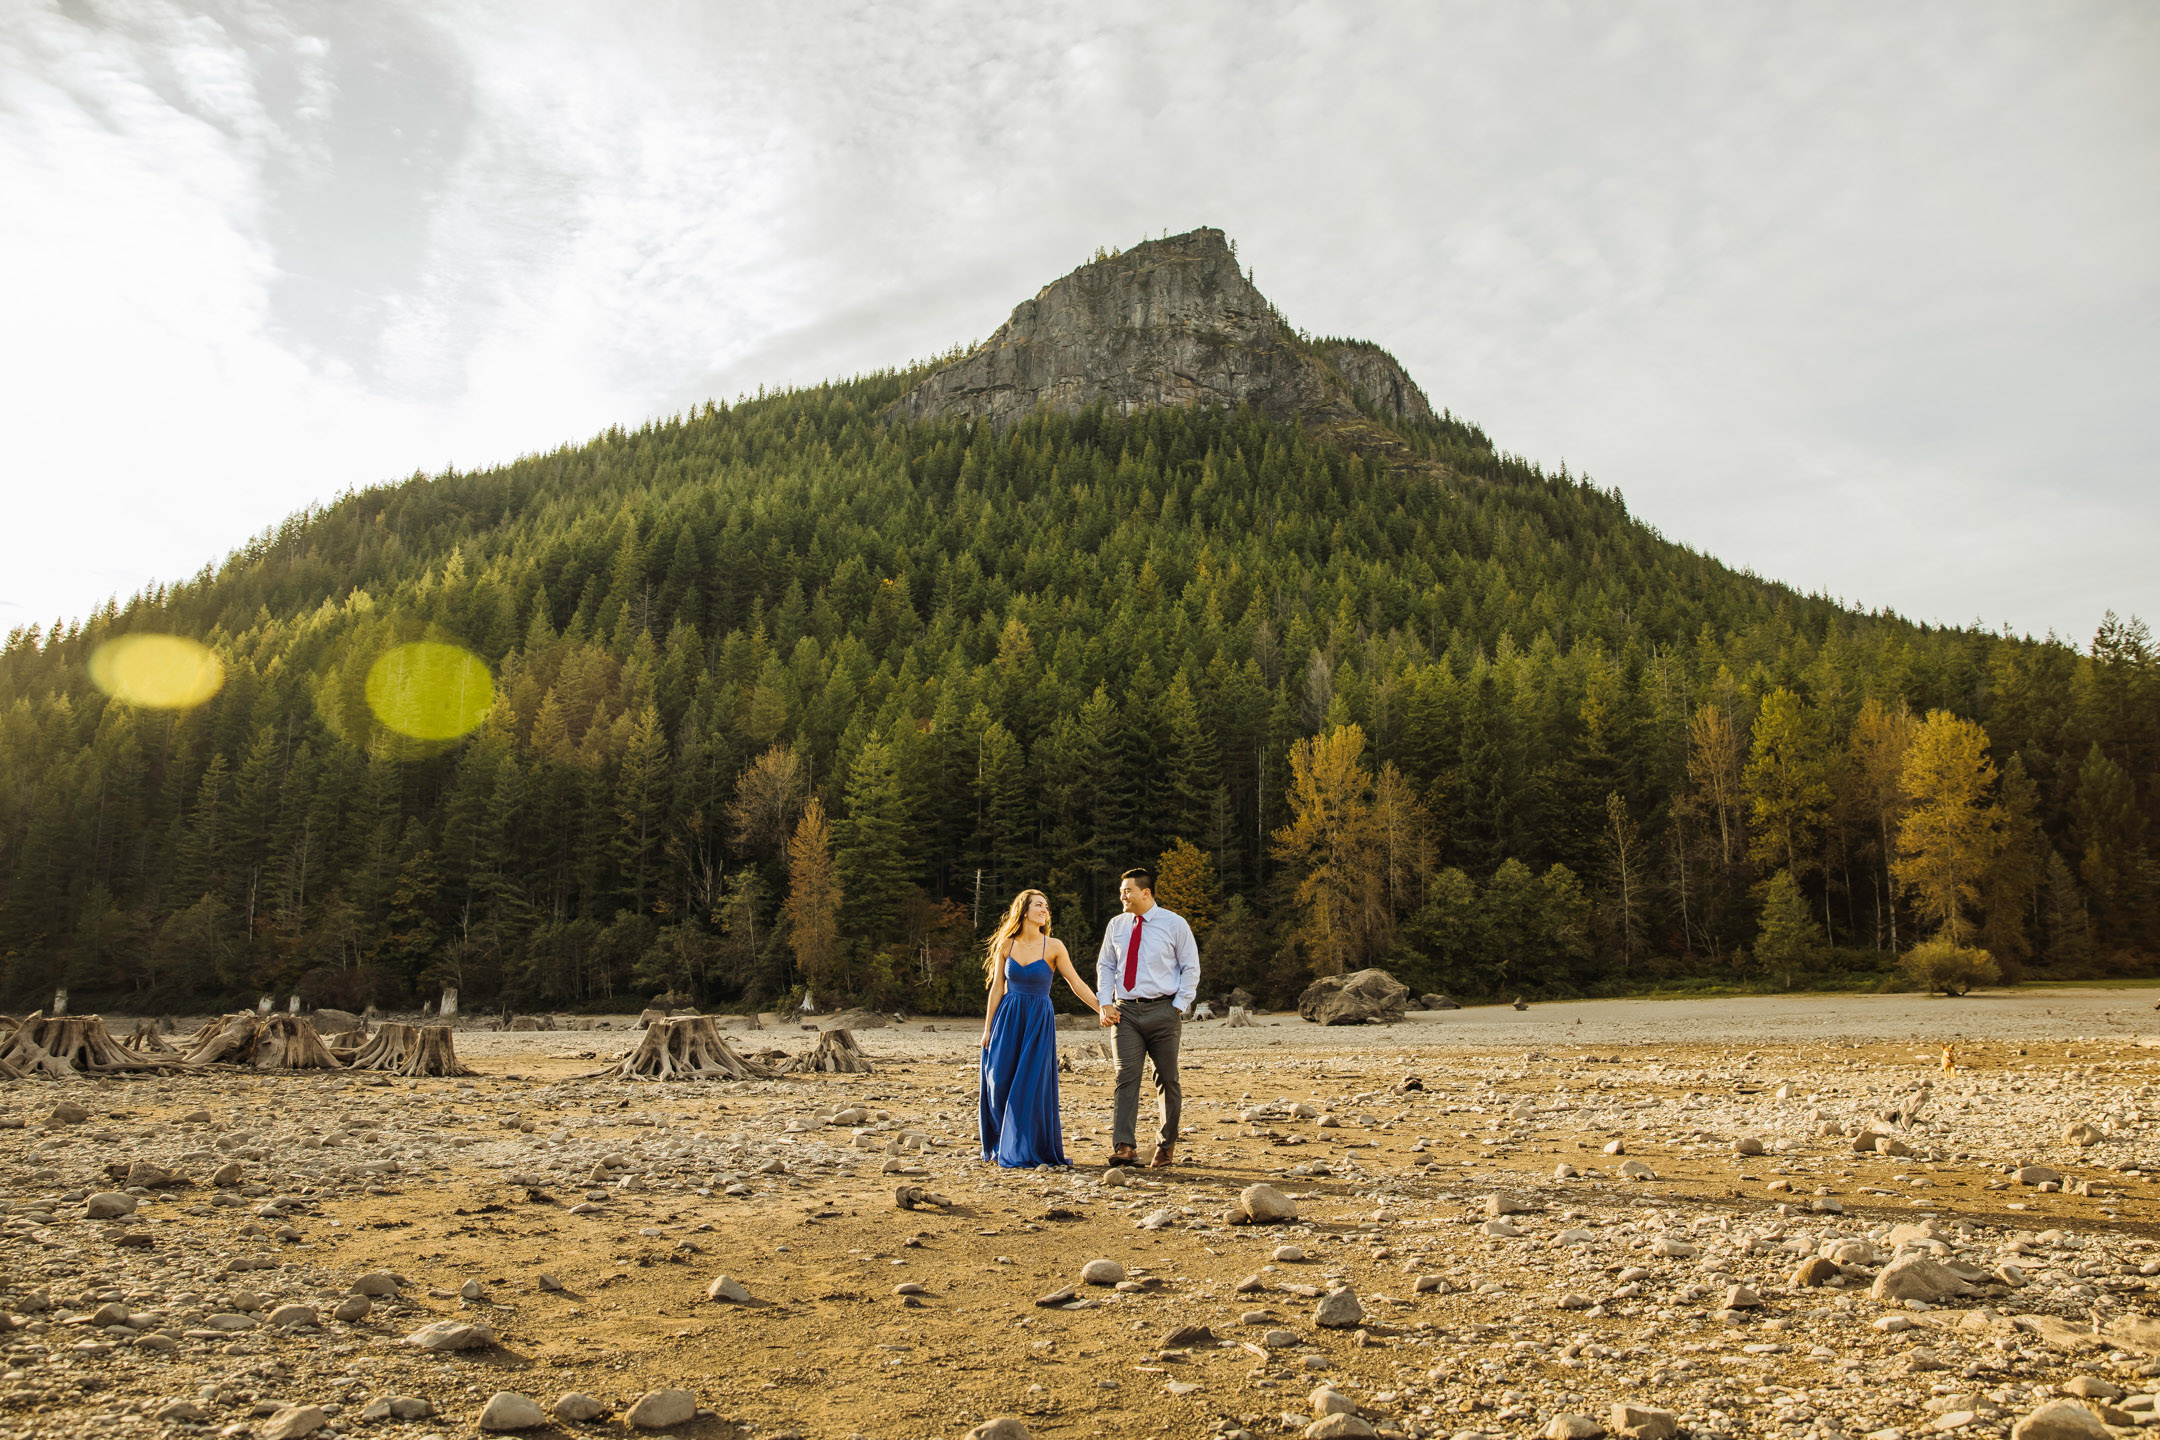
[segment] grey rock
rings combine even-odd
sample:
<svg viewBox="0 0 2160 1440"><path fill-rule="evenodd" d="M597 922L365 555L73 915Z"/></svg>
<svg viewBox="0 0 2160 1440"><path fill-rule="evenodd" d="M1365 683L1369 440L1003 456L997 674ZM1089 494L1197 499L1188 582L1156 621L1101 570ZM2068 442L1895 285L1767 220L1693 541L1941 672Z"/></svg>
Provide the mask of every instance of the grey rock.
<svg viewBox="0 0 2160 1440"><path fill-rule="evenodd" d="M2066 1393L2080 1398L2104 1401L2114 1401L2122 1398L2126 1392L2120 1387L2104 1379L2089 1375L2079 1375L2064 1383L2062 1388Z"/></svg>
<svg viewBox="0 0 2160 1440"><path fill-rule="evenodd" d="M1122 413L1155 406L1252 405L1274 417L1379 432L1377 426L1361 425L1360 404L1390 419L1428 420L1434 415L1425 396L1395 361L1379 348L1353 341L1324 346L1304 344L1245 276L1222 231L1206 228L1136 246L1081 266L1016 307L1005 324L967 355L931 373L885 412L886 419L984 418L1002 430L1041 405L1068 414L1102 403Z"/></svg>
<svg viewBox="0 0 2160 1440"><path fill-rule="evenodd" d="M288 1328L297 1328L319 1324L318 1312L312 1307L304 1304L292 1303L279 1306L272 1310L267 1318L272 1325Z"/></svg>
<svg viewBox="0 0 2160 1440"><path fill-rule="evenodd" d="M690 1391L676 1388L652 1390L640 1397L624 1415L625 1422L634 1429L661 1429L684 1423L694 1418L697 1411L695 1397Z"/></svg>
<svg viewBox="0 0 2160 1440"><path fill-rule="evenodd" d="M1346 1285L1329 1292L1321 1298L1315 1310L1314 1321L1317 1325L1328 1328L1354 1328L1364 1317L1364 1310L1353 1288Z"/></svg>
<svg viewBox="0 0 2160 1440"><path fill-rule="evenodd" d="M376 1271L364 1273L356 1278L352 1286L352 1293L373 1297L392 1297L398 1295L399 1283L396 1277L389 1272Z"/></svg>
<svg viewBox="0 0 2160 1440"><path fill-rule="evenodd" d="M133 1214L139 1204L134 1196L119 1192L106 1192L90 1195L85 1202L86 1218L95 1219L117 1218Z"/></svg>
<svg viewBox="0 0 2160 1440"><path fill-rule="evenodd" d="M515 1392L502 1391L494 1394L486 1403L477 1421L478 1429L488 1432L506 1432L538 1428L549 1423L548 1414L531 1398Z"/></svg>
<svg viewBox="0 0 2160 1440"><path fill-rule="evenodd" d="M1033 1440L1032 1433L1023 1421L1016 1417L1006 1416L989 1420L966 1433L962 1440Z"/></svg>
<svg viewBox="0 0 2160 1440"><path fill-rule="evenodd" d="M1678 1419L1674 1412L1622 1402L1614 1402L1608 1415L1607 1428L1610 1433L1628 1437L1632 1440L1668 1440L1679 1432Z"/></svg>
<svg viewBox="0 0 2160 1440"><path fill-rule="evenodd" d="M257 1434L260 1440L298 1440L323 1428L328 1422L328 1417L322 1408L314 1405L287 1405L279 1408L266 1419Z"/></svg>
<svg viewBox="0 0 2160 1440"><path fill-rule="evenodd" d="M372 1301L367 1295L355 1293L344 1297L334 1308L332 1312L333 1318L343 1323L354 1323L366 1319L372 1308Z"/></svg>
<svg viewBox="0 0 2160 1440"><path fill-rule="evenodd" d="M1939 1303L1966 1294L1971 1287L1944 1265L1924 1255L1909 1254L1894 1261L1878 1275L1870 1290L1871 1296L1878 1301L1895 1302L1918 1300L1931 1304Z"/></svg>
<svg viewBox="0 0 2160 1440"><path fill-rule="evenodd" d="M417 1397L392 1396L378 1398L368 1403L361 1412L361 1419L372 1423L391 1419L410 1420L427 1418L434 1413L433 1401Z"/></svg>
<svg viewBox="0 0 2160 1440"><path fill-rule="evenodd" d="M1088 1261L1081 1269L1081 1279L1086 1283L1096 1285L1114 1285L1126 1279L1126 1269L1117 1261L1105 1258L1099 1258Z"/></svg>
<svg viewBox="0 0 2160 1440"><path fill-rule="evenodd" d="M1814 1288L1826 1285L1842 1273L1840 1266L1832 1260L1818 1255L1803 1261L1794 1272L1792 1283L1797 1287Z"/></svg>
<svg viewBox="0 0 2160 1440"><path fill-rule="evenodd" d="M90 1112L82 1106L73 1102L63 1101L55 1106L48 1116L48 1125L80 1124L90 1119Z"/></svg>
<svg viewBox="0 0 2160 1440"><path fill-rule="evenodd" d="M582 1422L592 1420L603 1414L606 1408L602 1402L582 1392L573 1391L565 1394L558 1399L552 1408L554 1414L558 1419L574 1422Z"/></svg>
<svg viewBox="0 0 2160 1440"><path fill-rule="evenodd" d="M2060 1171L2041 1165L2026 1165L2017 1169L2014 1178L2018 1184L2035 1186L2046 1183L2061 1183L2063 1177Z"/></svg>
<svg viewBox="0 0 2160 1440"><path fill-rule="evenodd" d="M1251 1223L1260 1224L1295 1221L1298 1215L1296 1203L1285 1194L1271 1185L1255 1184L1240 1191L1237 1205Z"/></svg>
<svg viewBox="0 0 2160 1440"><path fill-rule="evenodd" d="M1607 1432L1604 1426L1592 1417L1579 1414L1564 1413L1554 1415L1539 1433L1542 1440L1600 1440Z"/></svg>
<svg viewBox="0 0 2160 1440"><path fill-rule="evenodd" d="M707 1299L715 1302L748 1303L751 1298L750 1292L740 1281L731 1276L721 1275L711 1282L707 1291Z"/></svg>
<svg viewBox="0 0 2160 1440"><path fill-rule="evenodd" d="M2011 1431L2012 1440L2109 1440L2111 1433L2092 1410L2073 1400L2055 1400L2041 1406L2019 1420Z"/></svg>
<svg viewBox="0 0 2160 1440"><path fill-rule="evenodd" d="M492 1327L481 1323L450 1321L438 1321L422 1327L405 1338L405 1343L431 1353L488 1348L496 1343L496 1333Z"/></svg>
<svg viewBox="0 0 2160 1440"><path fill-rule="evenodd" d="M1371 968L1342 975L1324 976L1314 981L1299 997L1298 1010L1304 1020L1323 1026L1397 1021L1403 1017L1409 990L1384 970Z"/></svg>
<svg viewBox="0 0 2160 1440"><path fill-rule="evenodd" d="M1352 1437L1375 1437L1380 1433L1372 1424L1353 1412L1339 1412L1326 1415L1306 1426L1301 1433L1309 1440L1348 1440Z"/></svg>
<svg viewBox="0 0 2160 1440"><path fill-rule="evenodd" d="M1316 1418L1336 1413L1354 1413L1357 1408L1356 1402L1330 1384L1323 1384L1312 1391L1309 1397L1310 1406Z"/></svg>

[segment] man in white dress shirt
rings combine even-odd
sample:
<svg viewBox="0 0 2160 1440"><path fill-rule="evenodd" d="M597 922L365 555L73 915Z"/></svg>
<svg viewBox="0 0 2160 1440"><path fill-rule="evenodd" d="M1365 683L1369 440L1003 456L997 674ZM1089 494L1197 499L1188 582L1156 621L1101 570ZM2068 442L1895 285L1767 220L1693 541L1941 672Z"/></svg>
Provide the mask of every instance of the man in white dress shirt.
<svg viewBox="0 0 2160 1440"><path fill-rule="evenodd" d="M1125 871L1119 889L1123 912L1109 921L1098 959L1098 995L1103 1026L1114 1026L1119 1067L1115 1095L1112 1164L1135 1163L1137 1113L1143 1057L1153 1063L1161 1118L1151 1167L1169 1167L1179 1132L1182 1096L1178 1070L1178 1053L1182 1022L1192 1009L1200 976L1199 952L1191 930L1185 919L1153 901L1154 873L1146 868Z"/></svg>

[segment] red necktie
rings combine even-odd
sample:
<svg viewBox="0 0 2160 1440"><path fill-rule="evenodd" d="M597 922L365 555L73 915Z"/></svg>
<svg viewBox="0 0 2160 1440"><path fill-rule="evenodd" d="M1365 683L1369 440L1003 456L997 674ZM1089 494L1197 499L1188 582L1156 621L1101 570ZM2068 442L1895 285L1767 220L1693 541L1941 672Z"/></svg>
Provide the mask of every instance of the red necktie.
<svg viewBox="0 0 2160 1440"><path fill-rule="evenodd" d="M1138 957L1144 918L1136 915L1130 935L1123 980L1123 988L1129 997L1136 984Z"/></svg>

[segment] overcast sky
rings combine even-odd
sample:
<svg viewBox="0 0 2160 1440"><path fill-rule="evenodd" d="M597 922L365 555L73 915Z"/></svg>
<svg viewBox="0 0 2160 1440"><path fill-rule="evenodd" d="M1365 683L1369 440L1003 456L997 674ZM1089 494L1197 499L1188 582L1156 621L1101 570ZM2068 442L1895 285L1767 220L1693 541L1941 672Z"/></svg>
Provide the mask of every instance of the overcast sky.
<svg viewBox="0 0 2160 1440"><path fill-rule="evenodd" d="M2088 637L2105 609L2160 616L2160 7L2149 3L1535 4L758 4L170 3L158 0L0 0L0 628L66 615L199 568L306 502L422 469L483 466L738 391L887 367L986 335L1022 299L1102 246L1212 223L1234 236L1259 285L1298 326L1388 346L1432 396L1515 452L1613 484L1665 535L1793 585L1930 620Z"/></svg>

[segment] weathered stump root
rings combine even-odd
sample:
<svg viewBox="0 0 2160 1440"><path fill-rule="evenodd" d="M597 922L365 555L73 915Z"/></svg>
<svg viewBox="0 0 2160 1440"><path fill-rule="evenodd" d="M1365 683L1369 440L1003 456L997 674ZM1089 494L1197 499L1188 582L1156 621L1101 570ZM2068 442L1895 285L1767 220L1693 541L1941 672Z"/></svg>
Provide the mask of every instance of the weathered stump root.
<svg viewBox="0 0 2160 1440"><path fill-rule="evenodd" d="M127 1047L148 1056L165 1056L177 1059L178 1053L157 1031L155 1025L149 1021L139 1021L125 1042Z"/></svg>
<svg viewBox="0 0 2160 1440"><path fill-rule="evenodd" d="M250 1063L254 1058L256 1047L263 1033L263 1022L255 1012L245 1010L209 1022L188 1039L182 1048L181 1063L194 1067L218 1063L242 1065Z"/></svg>
<svg viewBox="0 0 2160 1440"><path fill-rule="evenodd" d="M74 1074L157 1069L163 1068L161 1061L132 1052L111 1036L99 1015L45 1018L40 1011L31 1013L0 1045L0 1062L19 1072L35 1070L60 1079Z"/></svg>
<svg viewBox="0 0 2160 1440"><path fill-rule="evenodd" d="M771 1078L773 1071L737 1053L709 1017L661 1018L648 1022L638 1046L618 1062L592 1074L586 1078L655 1079L659 1080L709 1078L745 1080Z"/></svg>
<svg viewBox="0 0 2160 1440"><path fill-rule="evenodd" d="M789 1073L837 1073L866 1074L872 1072L872 1064L855 1040L850 1029L836 1028L824 1032L814 1050L795 1057L784 1068Z"/></svg>
<svg viewBox="0 0 2160 1440"><path fill-rule="evenodd" d="M342 1062L325 1044L309 1020L296 1014L271 1015L264 1022L254 1048L253 1065L259 1069L342 1068Z"/></svg>
<svg viewBox="0 0 2160 1440"><path fill-rule="evenodd" d="M350 1069L379 1071L406 1076L456 1076L476 1073L463 1065L456 1056L451 1028L444 1025L423 1026L392 1022L383 1024L374 1036L351 1058Z"/></svg>

